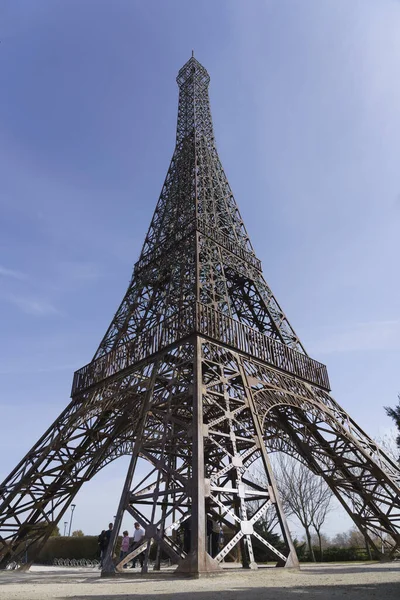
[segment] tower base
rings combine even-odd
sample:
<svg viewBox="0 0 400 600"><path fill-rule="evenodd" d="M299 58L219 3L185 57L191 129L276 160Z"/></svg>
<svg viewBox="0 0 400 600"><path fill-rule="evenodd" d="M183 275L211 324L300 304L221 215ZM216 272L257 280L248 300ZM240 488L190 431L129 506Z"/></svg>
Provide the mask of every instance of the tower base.
<svg viewBox="0 0 400 600"><path fill-rule="evenodd" d="M220 564L208 554L206 552L202 557L195 553L190 552L179 564L174 573L178 575L196 578L213 576L224 573Z"/></svg>

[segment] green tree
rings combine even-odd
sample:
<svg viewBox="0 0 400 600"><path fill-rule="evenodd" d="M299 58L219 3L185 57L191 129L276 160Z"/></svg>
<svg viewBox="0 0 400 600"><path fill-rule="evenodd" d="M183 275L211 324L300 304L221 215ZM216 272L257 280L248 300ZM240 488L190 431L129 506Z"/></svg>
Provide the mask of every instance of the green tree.
<svg viewBox="0 0 400 600"><path fill-rule="evenodd" d="M386 412L388 416L392 418L399 432L396 438L396 442L399 449L400 451L400 393L398 396L398 401L399 399L398 405L393 408L391 407L384 407Z"/></svg>
<svg viewBox="0 0 400 600"><path fill-rule="evenodd" d="M60 537L61 534L60 533L59 527L56 525L52 531L50 537Z"/></svg>
<svg viewBox="0 0 400 600"><path fill-rule="evenodd" d="M261 519L255 524L254 528L257 533L279 551L284 552L286 548L285 544L278 534L270 530L270 524L267 520ZM254 549L253 547L256 562L276 561L276 556L273 551L269 550L263 543L256 538L254 540Z"/></svg>
<svg viewBox="0 0 400 600"><path fill-rule="evenodd" d="M82 530L76 530L72 532L72 537L84 537L84 534Z"/></svg>

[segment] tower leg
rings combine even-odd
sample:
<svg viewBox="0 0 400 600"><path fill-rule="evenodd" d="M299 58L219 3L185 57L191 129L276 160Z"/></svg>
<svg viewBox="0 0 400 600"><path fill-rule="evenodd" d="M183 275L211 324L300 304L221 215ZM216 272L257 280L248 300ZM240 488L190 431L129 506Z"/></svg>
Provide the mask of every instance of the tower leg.
<svg viewBox="0 0 400 600"><path fill-rule="evenodd" d="M261 457L270 487L270 492L276 506L277 515L283 538L289 550L289 553L284 564L285 568L299 568L299 563L296 551L294 547L280 498L272 468L266 448L263 442L263 433L250 388L242 362L240 360L240 373L245 384L245 388L247 399L254 424L255 431L258 438L261 441L260 446Z"/></svg>
<svg viewBox="0 0 400 600"><path fill-rule="evenodd" d="M194 382L193 405L193 425L192 436L193 444L191 493L192 499L191 548L189 554L180 563L176 572L196 577L221 571L219 563L210 556L206 550L206 525L205 504L206 498L205 487L204 444L203 409L202 378L201 339L197 337L194 358Z"/></svg>
<svg viewBox="0 0 400 600"><path fill-rule="evenodd" d="M157 371L158 363L156 362L153 367L149 387L146 393L146 397L143 403L134 446L133 452L117 512L110 540L102 565L102 575L115 574L115 566L113 558L117 541L125 510L129 507L129 495L133 478L137 463L138 456L141 448L142 437L146 422L146 418L153 395L154 383Z"/></svg>

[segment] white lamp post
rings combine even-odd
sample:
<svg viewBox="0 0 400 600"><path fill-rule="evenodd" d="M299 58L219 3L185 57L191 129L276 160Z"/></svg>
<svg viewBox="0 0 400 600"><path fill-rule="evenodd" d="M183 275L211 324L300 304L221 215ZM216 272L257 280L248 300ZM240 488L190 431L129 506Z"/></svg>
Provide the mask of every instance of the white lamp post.
<svg viewBox="0 0 400 600"><path fill-rule="evenodd" d="M74 510L76 506L77 505L73 504L71 506L71 517L69 527L69 534L67 535L71 536L71 531L73 516Z"/></svg>

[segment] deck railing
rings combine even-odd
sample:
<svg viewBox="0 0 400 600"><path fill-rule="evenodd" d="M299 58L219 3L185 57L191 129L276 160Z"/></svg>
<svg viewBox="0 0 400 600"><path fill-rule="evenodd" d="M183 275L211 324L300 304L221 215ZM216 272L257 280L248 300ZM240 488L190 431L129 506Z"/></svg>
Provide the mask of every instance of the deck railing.
<svg viewBox="0 0 400 600"><path fill-rule="evenodd" d="M117 374L138 363L193 332L195 319L194 306L189 306L143 332L132 340L118 346L106 354L98 358L75 372L73 382L71 396Z"/></svg>
<svg viewBox="0 0 400 600"><path fill-rule="evenodd" d="M236 320L218 311L214 310L211 306L198 303L196 329L200 333L236 349L268 364L329 390L329 381L326 366L307 356Z"/></svg>
<svg viewBox="0 0 400 600"><path fill-rule="evenodd" d="M75 372L72 389L72 395L79 393L111 377L121 374L127 369L195 332L237 350L254 358L323 388L329 390L329 381L326 367L321 363L222 313L209 306L198 302L195 310L193 305L186 307L158 324L144 331L134 339L122 344Z"/></svg>

